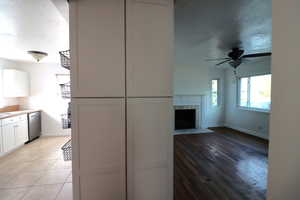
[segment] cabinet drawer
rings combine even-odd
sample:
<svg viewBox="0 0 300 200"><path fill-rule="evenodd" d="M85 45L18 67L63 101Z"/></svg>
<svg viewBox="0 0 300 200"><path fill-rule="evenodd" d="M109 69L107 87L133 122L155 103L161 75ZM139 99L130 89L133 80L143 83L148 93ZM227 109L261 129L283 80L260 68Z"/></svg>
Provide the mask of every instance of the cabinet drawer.
<svg viewBox="0 0 300 200"><path fill-rule="evenodd" d="M21 115L17 116L18 120L18 121L22 121L27 120L27 114L23 114L25 115Z"/></svg>
<svg viewBox="0 0 300 200"><path fill-rule="evenodd" d="M27 114L23 114L25 115L14 116L16 117L10 117L2 120L2 125L5 125L18 122L21 121L27 120Z"/></svg>
<svg viewBox="0 0 300 200"><path fill-rule="evenodd" d="M19 116L15 116L17 117L10 117L2 120L2 126L9 124L15 123L15 122L19 121Z"/></svg>

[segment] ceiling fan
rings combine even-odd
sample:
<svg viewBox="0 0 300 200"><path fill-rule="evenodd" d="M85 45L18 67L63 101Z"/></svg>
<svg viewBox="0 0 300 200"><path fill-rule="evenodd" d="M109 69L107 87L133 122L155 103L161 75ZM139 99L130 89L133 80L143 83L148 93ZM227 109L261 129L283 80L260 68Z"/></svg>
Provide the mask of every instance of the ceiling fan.
<svg viewBox="0 0 300 200"><path fill-rule="evenodd" d="M236 70L243 62L245 58L254 58L261 57L270 56L273 54L270 52L259 53L251 54L245 54L244 56L244 50L243 50L239 48L234 48L228 53L228 57L224 58L214 59L208 59L205 61L222 61L216 64L216 66L218 66L227 63Z"/></svg>

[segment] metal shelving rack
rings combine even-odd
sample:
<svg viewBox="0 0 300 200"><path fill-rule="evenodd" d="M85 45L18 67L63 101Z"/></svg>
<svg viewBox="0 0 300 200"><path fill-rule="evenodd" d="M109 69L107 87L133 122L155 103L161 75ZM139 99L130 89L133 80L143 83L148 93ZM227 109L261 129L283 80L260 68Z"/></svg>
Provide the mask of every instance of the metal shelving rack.
<svg viewBox="0 0 300 200"><path fill-rule="evenodd" d="M65 144L64 144L62 148L61 148L63 152L63 155L64 161L71 161L72 159L72 149L71 140L70 140Z"/></svg>
<svg viewBox="0 0 300 200"><path fill-rule="evenodd" d="M70 99L71 97L71 85L70 83L66 83L64 84L60 84L61 94L62 98Z"/></svg>
<svg viewBox="0 0 300 200"><path fill-rule="evenodd" d="M60 54L61 66L69 70L70 70L71 66L70 59L70 50L65 50L67 51L60 51L59 54Z"/></svg>
<svg viewBox="0 0 300 200"><path fill-rule="evenodd" d="M71 69L70 54L70 50L65 50L67 51L61 51L59 52L61 61L61 66L69 70ZM63 152L63 156L65 161L69 161L72 160L72 149L71 140L70 140L61 148ZM68 114L65 114L61 115L62 123L62 127L63 129L67 129L71 128L71 115L70 104L69 102L69 107L67 113ZM70 83L65 83L67 84L60 84L61 92L61 96L64 98L71 98L71 90Z"/></svg>

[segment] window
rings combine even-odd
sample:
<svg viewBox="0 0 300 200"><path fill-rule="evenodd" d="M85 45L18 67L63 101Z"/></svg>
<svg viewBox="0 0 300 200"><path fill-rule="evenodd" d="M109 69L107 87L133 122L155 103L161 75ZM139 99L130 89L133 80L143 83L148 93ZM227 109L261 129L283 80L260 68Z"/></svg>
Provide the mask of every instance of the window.
<svg viewBox="0 0 300 200"><path fill-rule="evenodd" d="M246 77L243 77L239 79L238 89L239 93L239 105L240 107L252 109L257 110L269 111L271 107L271 74L266 74L268 75L262 75Z"/></svg>
<svg viewBox="0 0 300 200"><path fill-rule="evenodd" d="M219 79L215 79L211 81L211 102L212 106L218 106L219 104Z"/></svg>

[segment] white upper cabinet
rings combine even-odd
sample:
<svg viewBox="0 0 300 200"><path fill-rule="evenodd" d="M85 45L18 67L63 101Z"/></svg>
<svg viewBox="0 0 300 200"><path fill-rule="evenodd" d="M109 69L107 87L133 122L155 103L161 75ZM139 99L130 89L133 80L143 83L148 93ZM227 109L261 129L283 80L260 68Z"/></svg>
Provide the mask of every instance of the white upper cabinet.
<svg viewBox="0 0 300 200"><path fill-rule="evenodd" d="M174 37L173 18L173 0L127 0L127 40L126 44L127 54L127 84L128 96L135 97L168 96L172 96L172 82L173 74L172 70L174 53L173 50Z"/></svg>
<svg viewBox="0 0 300 200"><path fill-rule="evenodd" d="M125 57L124 4L124 0L82 0L78 1L70 1L70 36L71 58L71 67L72 95L74 97L123 97L125 94Z"/></svg>
<svg viewBox="0 0 300 200"><path fill-rule="evenodd" d="M155 98L135 99L133 98L128 100L127 131L127 167L128 171L127 175L128 200L173 200L173 127L172 120L173 116L172 107L172 98Z"/></svg>
<svg viewBox="0 0 300 200"><path fill-rule="evenodd" d="M4 69L2 72L2 85L3 97L24 97L29 96L29 80L28 73L26 72L21 71L13 69Z"/></svg>
<svg viewBox="0 0 300 200"><path fill-rule="evenodd" d="M125 130L125 100L121 98L109 99L95 99L74 98L72 101L72 122L75 126L72 127L72 142L73 155L72 159L73 165L73 178L75 195L74 200L126 200L126 170L125 161L126 157Z"/></svg>

